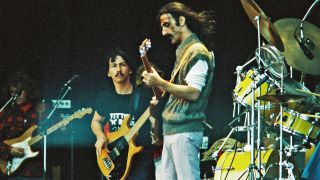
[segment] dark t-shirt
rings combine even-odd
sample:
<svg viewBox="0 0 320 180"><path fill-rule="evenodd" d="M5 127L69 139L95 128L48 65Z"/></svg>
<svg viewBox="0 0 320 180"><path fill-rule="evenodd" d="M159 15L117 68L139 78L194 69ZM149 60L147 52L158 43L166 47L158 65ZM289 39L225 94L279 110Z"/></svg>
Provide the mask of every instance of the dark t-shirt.
<svg viewBox="0 0 320 180"><path fill-rule="evenodd" d="M149 89L139 88L135 88L132 94L127 95L123 95L117 94L113 88L109 89L105 89L101 91L96 100L95 109L99 115L105 117L104 128L105 133L108 132L113 132L118 130L123 122L123 118L129 113L132 117L128 124L132 126L138 120L141 115L148 107L150 101L152 97L152 91ZM144 146L143 151L135 155L131 167L129 175L127 179L129 180L134 179L146 179L151 180L155 179L154 175L155 173L152 150L151 138L150 134L151 128L151 124L148 119L140 129L137 137L135 140L135 144L139 146ZM112 174L117 179L118 175Z"/></svg>
<svg viewBox="0 0 320 180"><path fill-rule="evenodd" d="M131 118L129 121L129 126L133 126L136 120L138 120L141 115L148 107L150 101L152 97L152 93L149 89L141 88L135 88L131 94L123 95L117 93L112 89L105 89L100 92L96 100L95 109L99 115L105 117L104 131L105 133L117 131L120 127L123 121L124 117L130 114ZM151 124L148 119L139 131L139 134L135 142L138 145L147 146L151 146L151 138L150 134Z"/></svg>

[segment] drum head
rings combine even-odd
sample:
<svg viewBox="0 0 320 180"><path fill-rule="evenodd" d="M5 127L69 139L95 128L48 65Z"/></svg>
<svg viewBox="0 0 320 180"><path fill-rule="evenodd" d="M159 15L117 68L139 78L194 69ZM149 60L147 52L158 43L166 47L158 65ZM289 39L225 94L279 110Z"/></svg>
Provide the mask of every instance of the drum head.
<svg viewBox="0 0 320 180"><path fill-rule="evenodd" d="M277 78L286 77L287 75L287 70L284 61L284 57L281 52L277 50L274 46L267 45L262 47L261 46L261 51L260 55L261 57L261 61L265 69L269 71L271 74L272 75ZM258 50L259 50L257 47L256 53L258 54Z"/></svg>

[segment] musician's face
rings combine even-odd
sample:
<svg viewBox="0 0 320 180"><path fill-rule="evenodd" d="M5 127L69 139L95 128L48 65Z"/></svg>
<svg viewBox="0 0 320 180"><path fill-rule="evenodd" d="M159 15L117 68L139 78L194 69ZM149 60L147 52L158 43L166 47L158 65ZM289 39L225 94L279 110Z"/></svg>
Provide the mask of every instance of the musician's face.
<svg viewBox="0 0 320 180"><path fill-rule="evenodd" d="M130 81L130 76L131 72L132 72L130 68L124 59L120 56L116 56L115 61L109 60L109 65L108 76L112 78L113 82L122 83L128 81Z"/></svg>
<svg viewBox="0 0 320 180"><path fill-rule="evenodd" d="M168 13L169 14L164 14L160 16L160 24L162 31L162 35L170 39L172 44L177 44L181 43L181 27L177 25L177 24L176 20L172 17L172 15Z"/></svg>
<svg viewBox="0 0 320 180"><path fill-rule="evenodd" d="M16 104L19 105L23 104L27 102L27 94L25 90L22 90L20 95L19 95L15 101ZM11 96L14 96L18 89L16 89L18 88L14 86L10 86L10 92Z"/></svg>

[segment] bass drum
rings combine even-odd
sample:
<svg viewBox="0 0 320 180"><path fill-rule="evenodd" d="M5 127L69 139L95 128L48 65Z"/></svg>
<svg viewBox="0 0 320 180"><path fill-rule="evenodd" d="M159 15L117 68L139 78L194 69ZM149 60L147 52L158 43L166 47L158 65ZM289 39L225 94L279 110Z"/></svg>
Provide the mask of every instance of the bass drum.
<svg viewBox="0 0 320 180"><path fill-rule="evenodd" d="M241 152L227 151L222 154L217 163L215 170L215 174L214 179L217 180L243 180L248 179L248 168L250 164L250 152L246 152L242 151ZM277 165L279 161L279 157L276 150L271 149L261 151L261 171L264 180L273 180L278 178L279 170L279 166ZM294 165L293 173L296 179L299 179L300 177L298 169ZM287 169L283 168L284 176L282 177L287 177ZM255 171L255 176L257 176L257 170L253 170ZM257 159L255 163L257 167Z"/></svg>

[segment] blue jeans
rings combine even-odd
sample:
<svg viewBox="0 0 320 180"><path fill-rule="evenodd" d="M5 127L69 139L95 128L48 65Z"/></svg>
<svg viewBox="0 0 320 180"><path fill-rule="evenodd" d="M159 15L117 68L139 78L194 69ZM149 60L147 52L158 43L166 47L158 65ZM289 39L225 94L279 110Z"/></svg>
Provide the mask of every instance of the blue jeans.
<svg viewBox="0 0 320 180"><path fill-rule="evenodd" d="M164 135L164 142L162 154L163 179L170 180L200 180L200 159L199 154L203 136L203 132L184 132L186 133L181 133L170 135Z"/></svg>

